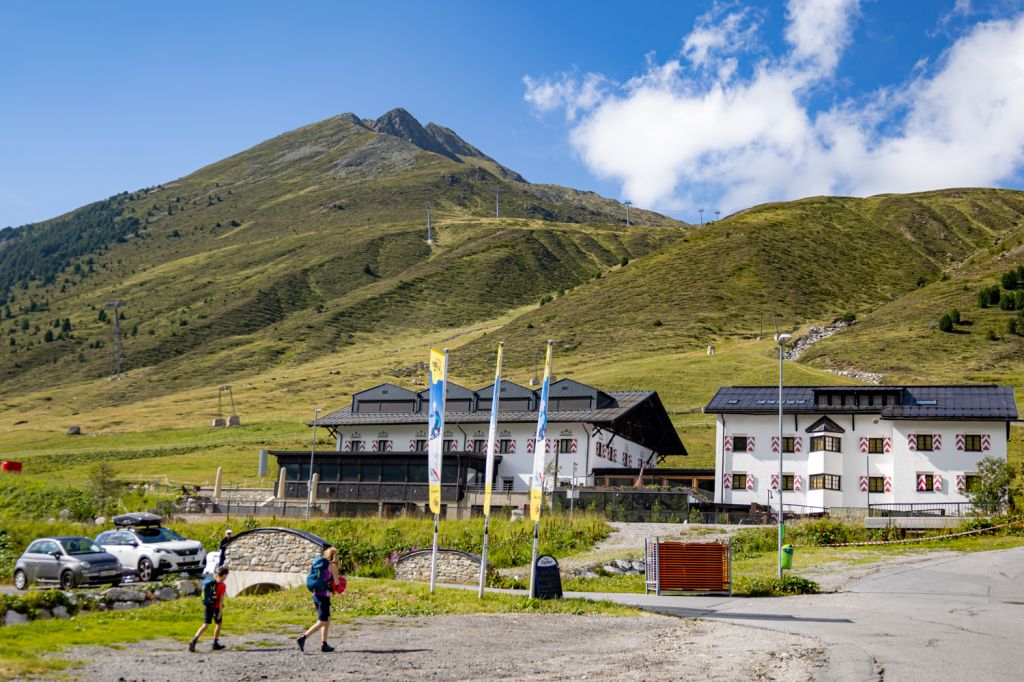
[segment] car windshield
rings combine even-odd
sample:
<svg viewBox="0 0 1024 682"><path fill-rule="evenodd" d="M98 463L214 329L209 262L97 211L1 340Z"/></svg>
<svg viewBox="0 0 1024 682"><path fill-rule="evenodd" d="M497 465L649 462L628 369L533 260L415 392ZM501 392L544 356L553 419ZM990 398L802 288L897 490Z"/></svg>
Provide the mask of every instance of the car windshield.
<svg viewBox="0 0 1024 682"><path fill-rule="evenodd" d="M136 528L135 532L142 541L147 544L164 542L179 541L185 540L185 538L166 528L160 527L145 527L143 528Z"/></svg>
<svg viewBox="0 0 1024 682"><path fill-rule="evenodd" d="M91 540L87 538L69 538L61 541L62 546L69 555L96 553L104 551Z"/></svg>

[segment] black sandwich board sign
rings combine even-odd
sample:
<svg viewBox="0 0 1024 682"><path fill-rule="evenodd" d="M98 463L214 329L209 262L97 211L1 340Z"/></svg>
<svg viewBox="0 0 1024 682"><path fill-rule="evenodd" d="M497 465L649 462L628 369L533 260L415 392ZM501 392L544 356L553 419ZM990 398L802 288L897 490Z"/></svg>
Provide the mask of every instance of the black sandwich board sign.
<svg viewBox="0 0 1024 682"><path fill-rule="evenodd" d="M561 599L563 595L559 568L557 560L549 555L542 555L537 560L535 568L535 578L536 582L535 597L541 599Z"/></svg>

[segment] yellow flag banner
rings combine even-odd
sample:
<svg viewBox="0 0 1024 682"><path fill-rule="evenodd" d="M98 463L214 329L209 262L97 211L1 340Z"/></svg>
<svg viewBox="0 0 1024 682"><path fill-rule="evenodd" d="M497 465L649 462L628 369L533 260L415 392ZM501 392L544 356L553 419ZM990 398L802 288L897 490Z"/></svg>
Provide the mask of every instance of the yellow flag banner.
<svg viewBox="0 0 1024 682"><path fill-rule="evenodd" d="M547 450L547 441L546 437L548 404L550 381L552 366L552 355L553 341L548 341L546 356L544 377L542 386L540 403L538 407L538 420L536 436L534 447L534 456L530 495L530 503L531 519L535 522L539 521L543 499L544 479L544 469Z"/></svg>
<svg viewBox="0 0 1024 682"><path fill-rule="evenodd" d="M441 475L443 459L444 425L447 372L447 351L431 349L429 366L428 463L429 505L432 513L439 514L441 510Z"/></svg>

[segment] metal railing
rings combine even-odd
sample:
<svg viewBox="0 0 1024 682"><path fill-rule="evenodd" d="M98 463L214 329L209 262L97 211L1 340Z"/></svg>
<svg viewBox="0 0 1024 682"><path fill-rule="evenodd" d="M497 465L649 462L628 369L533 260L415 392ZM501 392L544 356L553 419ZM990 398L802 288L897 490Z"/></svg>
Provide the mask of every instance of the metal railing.
<svg viewBox="0 0 1024 682"><path fill-rule="evenodd" d="M319 482L317 489L317 499L322 502L338 500L368 502L415 502L426 503L429 498L429 485L424 483L382 482ZM286 481L285 486L285 498L306 500L308 492L308 483L304 481ZM441 488L441 499L445 502L454 502L462 499L464 491L460 486L452 484L443 484Z"/></svg>
<svg viewBox="0 0 1024 682"><path fill-rule="evenodd" d="M910 517L933 516L949 516L960 517L974 515L977 511L972 502L938 502L934 503L882 503L869 505L869 517Z"/></svg>

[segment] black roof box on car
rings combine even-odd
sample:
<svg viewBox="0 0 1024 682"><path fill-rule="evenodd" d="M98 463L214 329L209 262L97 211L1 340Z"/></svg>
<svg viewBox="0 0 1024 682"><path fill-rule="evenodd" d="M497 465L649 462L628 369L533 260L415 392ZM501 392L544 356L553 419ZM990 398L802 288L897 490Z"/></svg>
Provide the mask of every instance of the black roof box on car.
<svg viewBox="0 0 1024 682"><path fill-rule="evenodd" d="M147 526L160 526L162 519L159 515L146 512L132 513L124 514L113 517L114 525L118 527Z"/></svg>

